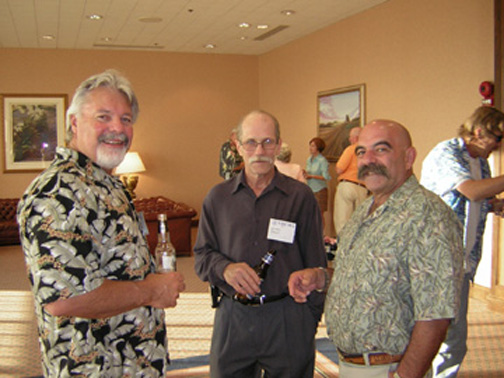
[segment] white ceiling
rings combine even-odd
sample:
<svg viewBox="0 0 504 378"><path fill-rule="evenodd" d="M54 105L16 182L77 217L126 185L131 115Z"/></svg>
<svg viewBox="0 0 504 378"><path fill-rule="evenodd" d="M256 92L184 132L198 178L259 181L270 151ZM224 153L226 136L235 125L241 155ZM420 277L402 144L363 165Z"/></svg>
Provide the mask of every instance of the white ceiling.
<svg viewBox="0 0 504 378"><path fill-rule="evenodd" d="M179 52L259 55L274 49L388 0L0 0L0 48L50 48L73 49L124 49ZM255 39L284 26L288 27L262 40ZM95 22L86 17L92 14L100 14L104 18ZM239 28L238 24L243 22L251 23L251 27L247 29ZM295 14L288 16L282 14L282 10L294 10ZM257 29L258 24L267 24L270 28L261 30ZM205 49L205 44L215 44L215 49ZM53 36L54 40L43 39L45 35ZM152 22L154 18L160 18L160 22ZM140 22L140 18L147 18L146 22Z"/></svg>

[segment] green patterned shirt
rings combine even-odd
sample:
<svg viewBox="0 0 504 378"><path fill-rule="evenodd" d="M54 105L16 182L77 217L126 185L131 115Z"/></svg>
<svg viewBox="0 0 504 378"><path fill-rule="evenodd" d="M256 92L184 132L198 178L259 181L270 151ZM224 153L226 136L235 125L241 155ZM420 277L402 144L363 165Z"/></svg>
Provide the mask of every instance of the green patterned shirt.
<svg viewBox="0 0 504 378"><path fill-rule="evenodd" d="M85 156L71 149L58 148L56 157L49 168L36 178L26 191L18 206L18 217L22 245L34 296L45 377L52 377L155 377L164 376L167 363L167 344L163 310L150 307L140 307L119 315L103 319L88 319L76 317L55 317L44 311L43 305L64 298L76 296L89 292L99 287L105 279L114 280L141 280L154 269L145 238L141 232L136 213L119 180L108 174Z"/></svg>
<svg viewBox="0 0 504 378"><path fill-rule="evenodd" d="M340 233L337 252L334 262L334 275L326 298L325 313L329 335L336 346L346 353L383 352L393 354L404 353L416 321L421 321L446 318L454 318L457 314L463 271L463 235L462 226L451 209L437 196L419 185L416 177L412 176L388 198L386 202L368 216L374 197L369 198L355 212Z"/></svg>

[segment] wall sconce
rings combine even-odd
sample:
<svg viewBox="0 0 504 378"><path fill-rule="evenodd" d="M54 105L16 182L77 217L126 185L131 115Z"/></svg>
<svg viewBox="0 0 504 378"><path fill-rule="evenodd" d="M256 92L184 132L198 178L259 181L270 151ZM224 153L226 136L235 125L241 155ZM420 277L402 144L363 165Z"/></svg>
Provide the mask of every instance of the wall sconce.
<svg viewBox="0 0 504 378"><path fill-rule="evenodd" d="M137 198L134 191L138 183L138 175L131 175L134 173L145 172L145 167L138 153L136 152L128 152L119 166L117 166L115 170L115 174L122 175L121 179L133 199Z"/></svg>

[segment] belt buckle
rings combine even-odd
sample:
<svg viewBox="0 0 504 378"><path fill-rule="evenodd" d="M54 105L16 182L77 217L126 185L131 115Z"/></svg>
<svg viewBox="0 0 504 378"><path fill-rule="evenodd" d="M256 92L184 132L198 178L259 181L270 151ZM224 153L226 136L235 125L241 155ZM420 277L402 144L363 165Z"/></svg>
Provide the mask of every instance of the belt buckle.
<svg viewBox="0 0 504 378"><path fill-rule="evenodd" d="M263 301L266 299L266 295L262 294L264 295L259 296L259 305L264 305L265 302Z"/></svg>

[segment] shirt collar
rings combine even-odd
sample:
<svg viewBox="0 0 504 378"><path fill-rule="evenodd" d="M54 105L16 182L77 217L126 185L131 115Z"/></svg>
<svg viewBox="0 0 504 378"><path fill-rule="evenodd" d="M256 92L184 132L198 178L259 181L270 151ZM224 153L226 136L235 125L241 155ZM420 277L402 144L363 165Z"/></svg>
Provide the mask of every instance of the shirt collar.
<svg viewBox="0 0 504 378"><path fill-rule="evenodd" d="M289 188L288 181L286 177L280 173L276 167L274 167L275 173L273 178L271 182L266 189L262 192L261 196L275 189L279 190L285 194L289 194ZM232 192L233 194L244 188L252 189L247 185L245 174L245 170L242 170L239 174L234 177L233 189Z"/></svg>
<svg viewBox="0 0 504 378"><path fill-rule="evenodd" d="M120 182L120 180L109 174L105 170L95 163L88 157L82 153L76 150L70 148L64 147L56 147L56 160L71 162L73 164L80 170L84 171L86 176L91 176L97 180L106 180L115 179Z"/></svg>
<svg viewBox="0 0 504 378"><path fill-rule="evenodd" d="M394 191L384 203L373 212L372 216L377 217L381 215L389 206L396 208L402 206L409 198L412 192L415 188L419 186L418 180L413 173L399 188ZM369 205L372 206L372 200Z"/></svg>

